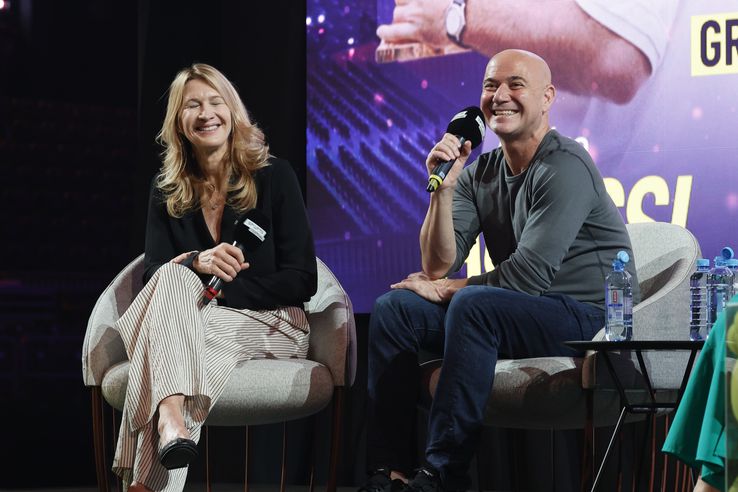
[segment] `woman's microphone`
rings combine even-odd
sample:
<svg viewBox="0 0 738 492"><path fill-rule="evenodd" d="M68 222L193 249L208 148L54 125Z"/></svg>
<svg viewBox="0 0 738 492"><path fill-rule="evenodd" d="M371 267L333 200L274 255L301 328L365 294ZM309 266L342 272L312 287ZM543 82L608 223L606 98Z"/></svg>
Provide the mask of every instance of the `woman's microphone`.
<svg viewBox="0 0 738 492"><path fill-rule="evenodd" d="M446 132L454 135L458 137L460 141L461 148L466 141L471 141L472 149L477 147L483 140L485 133L485 128L484 115L479 107L473 106L464 109L453 117L448 126ZM456 159L439 163L435 168L429 178L426 190L431 193L435 191L443 181Z"/></svg>
<svg viewBox="0 0 738 492"><path fill-rule="evenodd" d="M252 209L247 212L235 222L234 236L235 240L232 244L240 249L244 254L252 252L258 248L265 240L270 224L270 219L263 213L256 209ZM214 275L203 291L203 295L201 299L201 305L206 305L214 298L219 295L223 283L222 279Z"/></svg>

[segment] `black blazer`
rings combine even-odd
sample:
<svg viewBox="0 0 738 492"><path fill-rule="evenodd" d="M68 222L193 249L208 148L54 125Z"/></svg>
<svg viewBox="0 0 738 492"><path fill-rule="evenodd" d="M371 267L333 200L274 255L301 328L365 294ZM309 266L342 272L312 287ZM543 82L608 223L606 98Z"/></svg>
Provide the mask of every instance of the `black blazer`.
<svg viewBox="0 0 738 492"><path fill-rule="evenodd" d="M258 195L256 207L272 220L265 242L245 258L251 267L240 272L232 282L224 282L222 290L226 302L218 302L239 309L247 308L252 310L271 309L282 306L302 306L317 290L317 268L312 234L299 185L293 169L285 159L270 158L270 165L257 171L254 176ZM160 266L183 252L208 250L216 245L208 229L201 209L189 212L180 218L173 218L168 213L161 191L156 188L154 178L150 194L145 245L145 263L144 282L148 281ZM221 242L233 243L234 222L238 217L235 211L226 204L221 224ZM200 275L203 282L208 282L211 276Z"/></svg>

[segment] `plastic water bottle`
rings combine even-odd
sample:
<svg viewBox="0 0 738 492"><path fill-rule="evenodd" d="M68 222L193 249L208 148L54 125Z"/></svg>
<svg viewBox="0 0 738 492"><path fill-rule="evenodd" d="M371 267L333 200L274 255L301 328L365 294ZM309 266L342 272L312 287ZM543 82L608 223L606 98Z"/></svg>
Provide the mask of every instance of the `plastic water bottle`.
<svg viewBox="0 0 738 492"><path fill-rule="evenodd" d="M723 259L728 260L734 258L734 252L732 248L728 246L724 246L721 251L721 255Z"/></svg>
<svg viewBox="0 0 738 492"><path fill-rule="evenodd" d="M710 260L702 258L696 261L697 268L690 278L690 307L691 315L689 331L689 336L691 341L704 340L707 336L708 298L707 285L710 268Z"/></svg>
<svg viewBox="0 0 738 492"><path fill-rule="evenodd" d="M733 275L733 282L732 289L727 299L731 299L738 291L738 259L734 258L734 253L731 247L726 246L722 248L721 253L722 257L726 260L726 267L730 270Z"/></svg>
<svg viewBox="0 0 738 492"><path fill-rule="evenodd" d="M708 279L708 335L712 326L729 301L732 293L734 280L732 271L725 265L726 260L722 257L715 257L714 265L710 272Z"/></svg>
<svg viewBox="0 0 738 492"><path fill-rule="evenodd" d="M726 265L732 272L734 277L732 294L731 297L737 293L738 293L738 259L733 258L726 261Z"/></svg>
<svg viewBox="0 0 738 492"><path fill-rule="evenodd" d="M631 276L624 268L630 259L628 253L620 250L612 264L613 270L607 275L605 283L606 305L606 319L605 334L608 341L626 341L632 339L632 291Z"/></svg>

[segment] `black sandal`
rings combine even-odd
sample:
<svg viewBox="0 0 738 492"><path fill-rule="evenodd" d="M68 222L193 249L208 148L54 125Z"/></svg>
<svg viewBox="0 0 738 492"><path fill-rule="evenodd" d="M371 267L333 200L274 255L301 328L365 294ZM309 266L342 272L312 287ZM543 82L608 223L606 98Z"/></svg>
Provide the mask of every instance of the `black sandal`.
<svg viewBox="0 0 738 492"><path fill-rule="evenodd" d="M198 456L197 445L193 440L184 438L176 438L165 445L158 453L159 460L164 467L169 470L186 467Z"/></svg>

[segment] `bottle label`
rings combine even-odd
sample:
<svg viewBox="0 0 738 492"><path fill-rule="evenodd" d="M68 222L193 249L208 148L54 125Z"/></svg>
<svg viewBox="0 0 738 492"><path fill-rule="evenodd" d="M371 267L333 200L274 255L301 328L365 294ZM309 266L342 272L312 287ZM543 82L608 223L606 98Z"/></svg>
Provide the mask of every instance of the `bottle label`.
<svg viewBox="0 0 738 492"><path fill-rule="evenodd" d="M607 308L607 315L609 320L613 320L622 321L624 317L624 303L623 305L624 298L622 289L612 289L608 291Z"/></svg>

